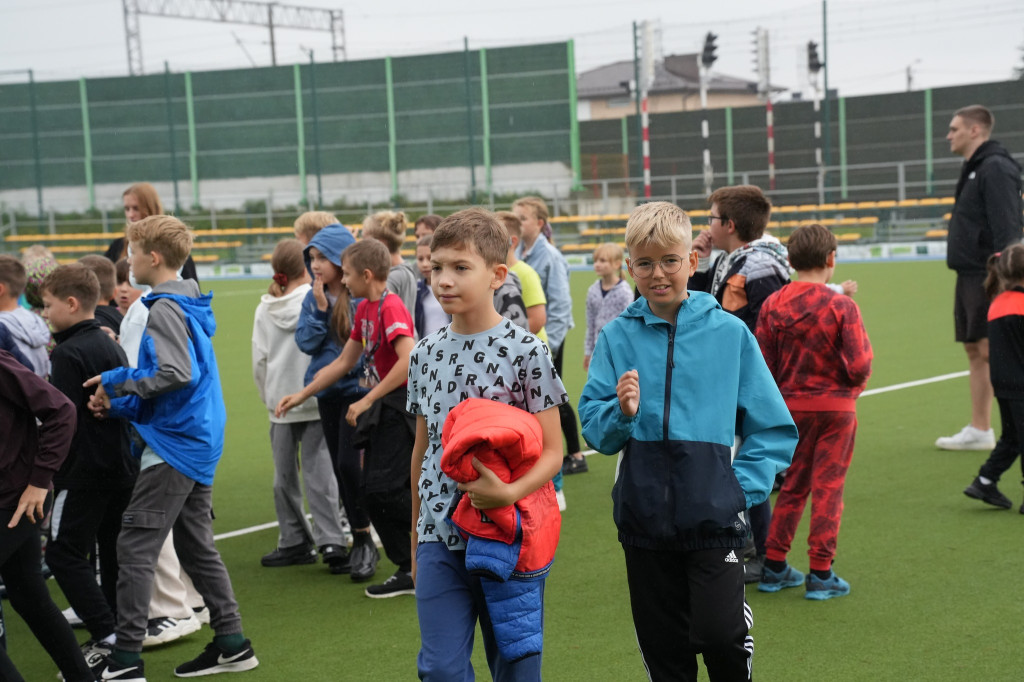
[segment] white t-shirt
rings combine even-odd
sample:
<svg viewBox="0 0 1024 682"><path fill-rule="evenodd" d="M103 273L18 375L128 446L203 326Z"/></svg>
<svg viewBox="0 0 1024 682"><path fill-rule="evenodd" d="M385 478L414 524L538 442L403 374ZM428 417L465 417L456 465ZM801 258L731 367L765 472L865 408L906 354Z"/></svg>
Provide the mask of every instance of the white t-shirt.
<svg viewBox="0 0 1024 682"><path fill-rule="evenodd" d="M496 400L536 413L569 401L568 395L552 364L547 346L533 335L504 318L497 326L479 334L463 335L452 332L448 325L420 341L411 353L409 367L408 408L411 413L425 417L428 431L428 444L419 480L420 506L417 528L419 542L444 542L450 549L465 549L465 542L445 520L447 510L456 489L456 483L444 474L440 466L442 451L441 438L444 422L449 412L462 401L471 397Z"/></svg>

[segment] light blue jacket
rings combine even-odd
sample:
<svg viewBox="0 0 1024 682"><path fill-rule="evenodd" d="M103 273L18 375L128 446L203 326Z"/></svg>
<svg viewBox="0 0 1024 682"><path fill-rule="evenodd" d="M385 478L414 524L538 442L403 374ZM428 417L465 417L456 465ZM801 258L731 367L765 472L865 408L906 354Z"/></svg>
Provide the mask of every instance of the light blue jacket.
<svg viewBox="0 0 1024 682"><path fill-rule="evenodd" d="M211 339L217 329L211 305L212 294L200 295L195 280L183 280L158 285L143 301L150 313L139 351L137 368L123 367L104 372L101 376L103 387L111 398L110 416L128 418L148 446L174 469L203 485L212 485L215 469L223 450L226 416L216 359Z"/></svg>
<svg viewBox="0 0 1024 682"><path fill-rule="evenodd" d="M595 450L608 454L624 450L613 489L614 515L621 543L651 549L688 550L743 546L747 528L738 513L767 499L776 474L789 466L798 438L797 430L775 382L764 361L757 342L741 320L723 310L709 294L691 291L681 306L674 326L654 315L645 299L637 300L600 332L579 406L584 438ZM620 376L633 368L639 372L640 410L630 419L621 412L615 389ZM730 462L731 449L738 437L742 441L735 459Z"/></svg>
<svg viewBox="0 0 1024 682"><path fill-rule="evenodd" d="M540 234L530 250L526 253L521 242L517 249L517 257L533 267L539 275L547 300L546 306L547 320L545 324L549 347L553 355L561 348L570 329L574 326L568 264L560 251Z"/></svg>

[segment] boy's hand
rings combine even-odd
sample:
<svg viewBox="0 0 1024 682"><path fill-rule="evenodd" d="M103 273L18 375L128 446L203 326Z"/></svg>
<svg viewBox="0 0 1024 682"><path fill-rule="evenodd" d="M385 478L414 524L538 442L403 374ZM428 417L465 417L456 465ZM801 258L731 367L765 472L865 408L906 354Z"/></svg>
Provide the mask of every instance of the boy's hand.
<svg viewBox="0 0 1024 682"><path fill-rule="evenodd" d="M847 280L841 283L843 293L848 296L851 296L858 291L858 285L857 281L853 280Z"/></svg>
<svg viewBox="0 0 1024 682"><path fill-rule="evenodd" d="M634 369L626 372L620 377L616 387L616 393L619 400L620 408L624 415L631 418L637 414L639 406L639 396L640 392L639 385L638 372Z"/></svg>
<svg viewBox="0 0 1024 682"><path fill-rule="evenodd" d="M357 423L357 419L360 415L368 410L373 403L368 401L364 398L357 401L351 404L346 415L346 421L350 426L355 427Z"/></svg>
<svg viewBox="0 0 1024 682"><path fill-rule="evenodd" d="M95 418L105 418L110 408L111 404L109 396L105 391L102 384L101 376L97 375L87 380L82 386L86 388L96 386L95 393L89 399L87 406Z"/></svg>
<svg viewBox="0 0 1024 682"><path fill-rule="evenodd" d="M514 504L517 500L513 489L477 459L473 457L472 464L479 474L478 480L465 483L459 483L457 487L466 492L472 506L477 509L488 509L502 507Z"/></svg>
<svg viewBox="0 0 1024 682"><path fill-rule="evenodd" d="M698 233L692 240L692 250L697 253L700 258L706 258L710 256L713 244L711 237L710 229L705 229Z"/></svg>
<svg viewBox="0 0 1024 682"><path fill-rule="evenodd" d="M275 416L279 418L283 417L292 408L302 404L305 400L300 396L302 395L297 393L284 396L279 402L275 410Z"/></svg>
<svg viewBox="0 0 1024 682"><path fill-rule="evenodd" d="M44 505L48 489L28 485L20 497L18 505L7 527L10 529L16 527L20 521L23 514L31 523L35 524L37 519L42 520L44 516Z"/></svg>
<svg viewBox="0 0 1024 682"><path fill-rule="evenodd" d="M328 307L328 301L324 289L324 283L322 278L320 275L316 275L312 287L312 291L318 308L321 312L325 312Z"/></svg>

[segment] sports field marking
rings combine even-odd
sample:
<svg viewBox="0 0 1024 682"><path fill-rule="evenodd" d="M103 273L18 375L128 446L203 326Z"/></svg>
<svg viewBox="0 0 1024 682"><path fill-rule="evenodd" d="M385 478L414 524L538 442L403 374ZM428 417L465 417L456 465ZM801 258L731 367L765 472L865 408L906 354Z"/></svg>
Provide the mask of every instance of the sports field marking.
<svg viewBox="0 0 1024 682"><path fill-rule="evenodd" d="M863 392L860 397L865 397L944 381L969 376L969 371L961 371L913 381L901 383L869 390ZM215 540L231 538L277 527L279 522L274 521L213 536ZM587 455L598 454L593 450L586 450L581 453Z"/></svg>

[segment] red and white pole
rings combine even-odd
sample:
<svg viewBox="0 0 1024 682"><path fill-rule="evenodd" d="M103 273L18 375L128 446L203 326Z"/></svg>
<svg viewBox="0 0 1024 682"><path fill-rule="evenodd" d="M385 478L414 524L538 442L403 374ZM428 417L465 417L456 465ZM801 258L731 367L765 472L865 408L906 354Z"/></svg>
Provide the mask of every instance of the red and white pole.
<svg viewBox="0 0 1024 682"><path fill-rule="evenodd" d="M775 159L774 126L773 121L773 105L770 97L766 102L766 119L767 137L769 190L776 190Z"/></svg>
<svg viewBox="0 0 1024 682"><path fill-rule="evenodd" d="M648 100L648 96L646 87L642 94L642 104L641 115L642 137L643 172L644 194L645 198L651 198L651 173L650 152L649 129Z"/></svg>

